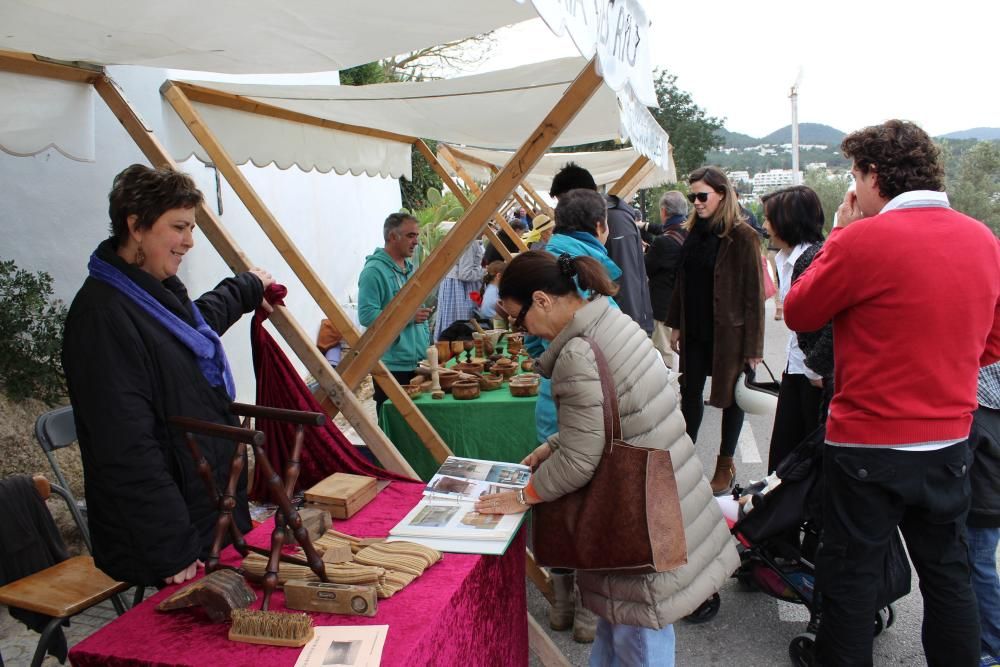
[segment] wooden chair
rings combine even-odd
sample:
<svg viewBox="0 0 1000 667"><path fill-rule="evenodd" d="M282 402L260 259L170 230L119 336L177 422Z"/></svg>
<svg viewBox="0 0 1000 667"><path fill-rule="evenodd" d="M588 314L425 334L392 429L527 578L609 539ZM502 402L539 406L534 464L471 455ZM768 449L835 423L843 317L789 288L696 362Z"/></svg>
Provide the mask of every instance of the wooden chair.
<svg viewBox="0 0 1000 667"><path fill-rule="evenodd" d="M80 555L69 559L0 587L0 603L53 617L42 632L30 666L39 667L45 657L51 641L57 634L63 621L110 598L120 616L125 609L116 596L130 587L127 583L114 581L96 567L91 556ZM41 497L46 500L53 490L73 509L73 500L68 491L40 476L35 476L35 485Z"/></svg>

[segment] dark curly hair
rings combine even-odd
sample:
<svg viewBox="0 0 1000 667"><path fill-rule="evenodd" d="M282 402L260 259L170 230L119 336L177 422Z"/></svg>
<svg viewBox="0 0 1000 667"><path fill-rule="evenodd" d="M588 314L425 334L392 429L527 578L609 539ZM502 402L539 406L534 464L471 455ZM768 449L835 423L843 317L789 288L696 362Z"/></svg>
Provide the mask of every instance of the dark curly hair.
<svg viewBox="0 0 1000 667"><path fill-rule="evenodd" d="M115 176L109 196L110 231L117 248L125 242L129 234L128 218L132 215L137 215L136 228L141 229L151 228L155 221L167 211L178 208L193 208L203 202L203 195L189 175L169 168L153 168L140 164L133 164Z"/></svg>
<svg viewBox="0 0 1000 667"><path fill-rule="evenodd" d="M879 125L867 127L848 135L840 145L843 156L852 158L858 170L867 175L873 168L877 174L877 184L880 195L889 200L904 192L915 190L944 191L944 173L939 150L926 132L914 123L893 119Z"/></svg>

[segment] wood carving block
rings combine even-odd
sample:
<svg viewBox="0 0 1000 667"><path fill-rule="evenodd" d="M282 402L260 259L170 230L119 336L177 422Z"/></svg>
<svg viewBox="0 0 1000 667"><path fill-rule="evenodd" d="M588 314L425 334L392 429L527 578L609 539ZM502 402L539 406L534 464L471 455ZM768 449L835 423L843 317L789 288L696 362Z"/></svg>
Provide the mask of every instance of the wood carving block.
<svg viewBox="0 0 1000 667"><path fill-rule="evenodd" d="M241 576L232 570L222 569L211 573L202 578L187 585L161 602L157 607L157 611L166 611L195 606L202 606L209 617L214 623L230 619L233 610L248 607L256 600L256 595Z"/></svg>
<svg viewBox="0 0 1000 667"><path fill-rule="evenodd" d="M326 563L338 563L353 561L353 552L350 542L337 540L336 542L327 547L322 556L322 560Z"/></svg>

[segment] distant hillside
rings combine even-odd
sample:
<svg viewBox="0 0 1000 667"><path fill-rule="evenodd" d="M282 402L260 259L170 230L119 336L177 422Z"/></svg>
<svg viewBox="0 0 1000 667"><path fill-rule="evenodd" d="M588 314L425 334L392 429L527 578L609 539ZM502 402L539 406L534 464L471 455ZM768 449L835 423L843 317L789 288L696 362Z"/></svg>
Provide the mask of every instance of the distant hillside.
<svg viewBox="0 0 1000 667"><path fill-rule="evenodd" d="M1000 140L1000 128L979 127L966 130L953 132L942 135L938 138L945 139L965 140L972 139L983 141Z"/></svg>
<svg viewBox="0 0 1000 667"><path fill-rule="evenodd" d="M799 144L822 144L830 146L838 146L846 134L828 125L813 123L799 123ZM760 139L759 142L763 144L790 144L792 140L791 124L780 129Z"/></svg>
<svg viewBox="0 0 1000 667"><path fill-rule="evenodd" d="M716 136L718 137L720 146L736 148L744 148L758 145L761 143L760 140L749 135L736 132L731 132L723 128L716 132Z"/></svg>

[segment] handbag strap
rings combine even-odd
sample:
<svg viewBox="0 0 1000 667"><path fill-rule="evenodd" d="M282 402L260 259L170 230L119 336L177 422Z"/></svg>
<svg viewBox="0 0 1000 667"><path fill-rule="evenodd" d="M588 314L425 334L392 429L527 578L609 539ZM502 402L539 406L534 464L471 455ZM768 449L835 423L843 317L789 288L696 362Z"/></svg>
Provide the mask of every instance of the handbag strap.
<svg viewBox="0 0 1000 667"><path fill-rule="evenodd" d="M602 350L592 338L583 335L582 339L590 345L595 357L604 400L602 404L606 440L606 444L610 446L613 442L622 438L622 434L618 401L611 371L606 358Z"/></svg>

